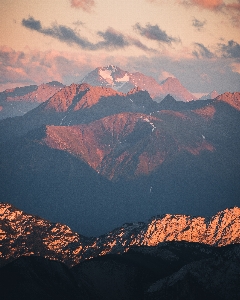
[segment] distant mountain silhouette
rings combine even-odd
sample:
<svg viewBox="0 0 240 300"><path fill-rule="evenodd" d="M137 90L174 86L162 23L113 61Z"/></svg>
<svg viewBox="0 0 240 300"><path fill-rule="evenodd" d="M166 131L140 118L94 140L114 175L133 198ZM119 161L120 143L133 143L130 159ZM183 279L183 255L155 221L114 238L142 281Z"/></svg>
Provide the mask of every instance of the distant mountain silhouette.
<svg viewBox="0 0 240 300"><path fill-rule="evenodd" d="M8 117L12 117L24 115L24 114L38 106L41 103L47 100L54 94L65 86L57 81L53 81L46 84L26 86L25 87L9 89L4 91L0 93L0 105L2 108L0 111L0 119L4 119Z"/></svg>
<svg viewBox="0 0 240 300"><path fill-rule="evenodd" d="M198 100L204 100L215 99L218 95L219 97L219 93L217 91L213 91L208 94L203 96Z"/></svg>

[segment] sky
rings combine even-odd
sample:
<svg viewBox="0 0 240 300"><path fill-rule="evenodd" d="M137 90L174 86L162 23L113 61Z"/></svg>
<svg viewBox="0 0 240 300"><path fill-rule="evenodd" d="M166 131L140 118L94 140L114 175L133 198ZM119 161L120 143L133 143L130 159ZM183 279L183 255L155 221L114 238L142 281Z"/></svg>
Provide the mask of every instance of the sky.
<svg viewBox="0 0 240 300"><path fill-rule="evenodd" d="M140 72L153 77L159 82L169 77L177 77L180 81L190 92L198 94L208 93L214 90L220 93L240 91L240 0L40 0L0 0L1 15L0 34L0 91L18 86L44 83L56 80L68 85L72 83L78 83L89 72L98 67L102 67L111 64L130 72Z"/></svg>

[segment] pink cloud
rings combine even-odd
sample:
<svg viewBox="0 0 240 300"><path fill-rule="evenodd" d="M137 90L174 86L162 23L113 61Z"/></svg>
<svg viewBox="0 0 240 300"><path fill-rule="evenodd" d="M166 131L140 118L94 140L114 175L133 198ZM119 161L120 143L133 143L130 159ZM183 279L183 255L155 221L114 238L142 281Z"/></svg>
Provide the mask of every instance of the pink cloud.
<svg viewBox="0 0 240 300"><path fill-rule="evenodd" d="M219 8L223 5L223 1L221 0L191 0L192 4L208 9L215 9Z"/></svg>
<svg viewBox="0 0 240 300"><path fill-rule="evenodd" d="M0 92L11 86L14 86L14 83L19 86L44 83L56 80L65 84L70 84L73 82L79 82L85 75L88 72L100 65L104 60L99 57L98 61L99 65L96 65L96 61L89 55L85 54L69 53L54 51L40 51L28 49L24 51L16 51L8 47L0 47Z"/></svg>
<svg viewBox="0 0 240 300"><path fill-rule="evenodd" d="M83 9L83 10L87 12L91 12L92 8L95 4L95 1L93 0L70 0L71 4L72 7L77 8Z"/></svg>

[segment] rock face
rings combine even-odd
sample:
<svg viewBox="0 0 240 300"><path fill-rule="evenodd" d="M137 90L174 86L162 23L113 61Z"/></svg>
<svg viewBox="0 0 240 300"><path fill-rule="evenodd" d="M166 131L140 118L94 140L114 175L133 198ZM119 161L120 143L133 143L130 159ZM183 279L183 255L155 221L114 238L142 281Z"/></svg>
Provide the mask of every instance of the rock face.
<svg viewBox="0 0 240 300"><path fill-rule="evenodd" d="M154 218L147 223L126 224L104 235L94 238L89 238L82 236L71 230L68 226L57 223L51 223L45 220L35 216L27 214L9 204L0 203L0 229L1 247L0 249L1 265L22 255L28 256L35 255L61 261L69 265L75 265L81 261L94 257L110 254L123 253L135 246L156 246L160 243L174 241L185 241L211 245L214 246L225 246L231 244L235 244L240 242L240 209L236 207L231 209L227 209L208 219L201 217L194 217L182 215L167 215L160 217Z"/></svg>
<svg viewBox="0 0 240 300"><path fill-rule="evenodd" d="M110 65L109 66L95 69L84 77L81 82L82 83L86 82L87 83L94 86L103 86L110 87L117 90L125 93L129 91L135 87L148 91L151 97L158 102L162 100L167 94L171 94L175 99L182 101L187 101L196 100L195 96L194 96L184 87L181 84L177 78L168 78L160 84L153 78L145 75L139 72L131 73L122 70L118 67Z"/></svg>

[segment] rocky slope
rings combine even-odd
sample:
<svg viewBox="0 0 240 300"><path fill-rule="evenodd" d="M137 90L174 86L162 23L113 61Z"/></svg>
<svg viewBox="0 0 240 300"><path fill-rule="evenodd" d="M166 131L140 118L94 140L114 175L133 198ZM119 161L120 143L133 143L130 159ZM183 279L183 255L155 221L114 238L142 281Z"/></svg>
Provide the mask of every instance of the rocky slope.
<svg viewBox="0 0 240 300"><path fill-rule="evenodd" d="M135 246L157 246L159 243L173 241L182 241L193 242L215 246L224 246L232 244L240 243L240 209L236 207L222 211L210 218L194 217L183 215L166 215L154 218L147 223L126 224L104 235L94 238L87 238L71 230L68 226L57 223L51 223L39 217L27 214L9 204L0 203L0 249L1 265L23 255L36 255L64 262L68 265L75 265L81 261L92 257L101 256L106 254L123 253Z"/></svg>
<svg viewBox="0 0 240 300"><path fill-rule="evenodd" d="M171 94L175 99L182 101L187 101L196 100L195 96L190 93L185 87L183 87L177 78L168 78L160 84L153 78L145 75L139 72L131 73L122 70L118 67L110 65L106 67L97 68L85 76L81 81L81 83L87 82L91 85L96 86L104 86L113 88L117 90L125 93L129 91L134 87L138 87L142 90L148 91L151 97L158 102L162 100L167 94Z"/></svg>

